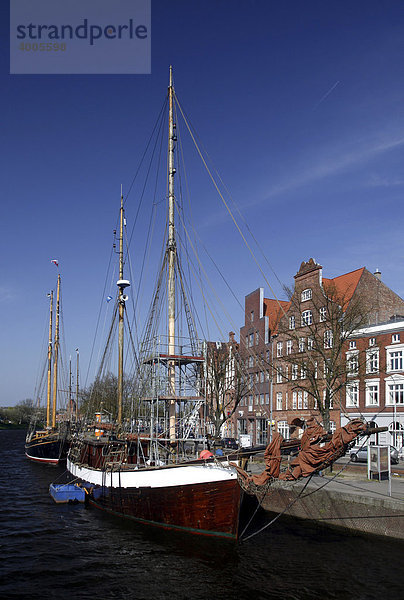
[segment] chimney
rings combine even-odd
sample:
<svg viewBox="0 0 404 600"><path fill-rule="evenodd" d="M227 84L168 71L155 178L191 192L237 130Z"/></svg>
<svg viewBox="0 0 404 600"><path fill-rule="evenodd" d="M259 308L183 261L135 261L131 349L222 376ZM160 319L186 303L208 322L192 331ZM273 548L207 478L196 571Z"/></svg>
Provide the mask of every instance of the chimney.
<svg viewBox="0 0 404 600"><path fill-rule="evenodd" d="M235 338L234 340L235 333L231 331L230 333L229 331L229 342L231 343L235 343Z"/></svg>
<svg viewBox="0 0 404 600"><path fill-rule="evenodd" d="M374 275L380 282L381 280L381 272L377 267L374 273Z"/></svg>

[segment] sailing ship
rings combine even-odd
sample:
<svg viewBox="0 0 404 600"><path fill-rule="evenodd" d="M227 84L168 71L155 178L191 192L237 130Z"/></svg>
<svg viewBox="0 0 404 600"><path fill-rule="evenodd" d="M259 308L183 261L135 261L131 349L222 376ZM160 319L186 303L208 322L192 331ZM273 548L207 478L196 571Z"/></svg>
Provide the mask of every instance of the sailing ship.
<svg viewBox="0 0 404 600"><path fill-rule="evenodd" d="M199 340L183 281L183 273L178 250L174 187L174 146L177 139L174 118L174 89L171 67L168 94L168 224L162 262L142 343L136 357L137 369L131 392L131 411L123 410L124 326L130 281L124 275L123 225L125 221L123 196L121 191L119 226L119 271L115 314L118 318L118 367L116 419L113 423L101 405L93 422L88 421L84 430L74 437L67 459L67 467L74 480L80 480L86 491L88 504L108 512L145 524L197 534L238 539L243 508L251 494L251 485L258 487L279 478L282 440L277 434L266 450L267 467L261 479L251 480L245 470L246 456L263 449L224 452L214 455L209 450L204 402L209 369L206 360L206 344ZM306 467L284 476L293 481L323 468L345 452L351 442L359 435L369 435L369 427L363 423L355 423L352 427L341 432L329 442L328 452L323 451L325 431L321 431L314 440L309 426L307 436L309 447L321 449L310 469L307 465L314 456L308 458L306 445L302 443L301 457ZM167 337L158 332L155 321L161 312L161 300L166 292ZM180 296L189 336L185 338L177 329ZM133 412L135 406L145 411L141 417Z"/></svg>
<svg viewBox="0 0 404 600"><path fill-rule="evenodd" d="M53 291L50 292L49 335L47 358L47 394L46 417L46 426L38 429L36 416L31 423L27 432L25 444L25 454L28 459L38 463L56 465L66 460L70 439L70 419L65 419L57 423L58 377L59 350L60 344L59 333L61 278L59 273L57 283L56 308L55 337L52 341L53 318ZM53 361L53 394L52 391L52 359Z"/></svg>
<svg viewBox="0 0 404 600"><path fill-rule="evenodd" d="M197 337L184 287L176 282L182 282L182 275L176 237L174 185L174 148L176 137L173 108L174 91L171 67L168 93L169 114L168 141L168 233L157 287L151 305L150 318L145 327L146 334L138 355L139 368L135 380L135 390L133 394L141 405L149 407L143 420L123 419L123 403L124 323L126 292L131 283L124 276L123 224L125 218L122 192L121 195L119 249L119 273L117 297L119 344L118 357L117 416L115 424L105 422L105 416L98 412L96 422L75 439L68 456L67 467L71 474L93 488L87 493L90 504L112 513L156 526L201 534L237 538L242 491L238 483L236 467L227 456L215 457L208 449L203 407L204 347ZM168 329L168 336L157 335L152 319L159 314L158 304L163 289L162 280L166 274ZM177 294L181 295L185 309L189 336L183 337L176 328L178 320Z"/></svg>

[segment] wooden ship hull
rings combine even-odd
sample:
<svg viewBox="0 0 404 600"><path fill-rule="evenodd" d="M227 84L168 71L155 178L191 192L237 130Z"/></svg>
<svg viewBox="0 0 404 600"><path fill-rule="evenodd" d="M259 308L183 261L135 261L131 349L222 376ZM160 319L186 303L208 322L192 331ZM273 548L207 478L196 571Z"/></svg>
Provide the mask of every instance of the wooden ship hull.
<svg viewBox="0 0 404 600"><path fill-rule="evenodd" d="M78 461L68 457L67 468L74 477L83 481L88 491L88 502L99 509L146 524L198 534L237 539L242 490L239 485L235 466L226 459L219 461L215 459L199 460L157 467L123 463L116 449L115 456L120 461L113 464L102 441L97 441L93 444L83 444ZM136 456L132 455L131 459L135 462ZM87 460L91 456L93 461Z"/></svg>
<svg viewBox="0 0 404 600"><path fill-rule="evenodd" d="M102 510L146 524L173 530L180 530L196 534L237 539L241 490L237 480L175 486L168 488L109 488L97 499L90 495L89 503Z"/></svg>

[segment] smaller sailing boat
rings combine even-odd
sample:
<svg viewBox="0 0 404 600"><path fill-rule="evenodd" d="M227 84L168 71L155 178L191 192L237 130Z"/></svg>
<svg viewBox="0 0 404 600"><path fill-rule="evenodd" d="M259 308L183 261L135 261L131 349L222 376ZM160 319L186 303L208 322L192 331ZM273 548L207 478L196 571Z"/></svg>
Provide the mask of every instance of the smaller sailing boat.
<svg viewBox="0 0 404 600"><path fill-rule="evenodd" d="M46 418L46 427L38 430L36 419L31 424L27 433L25 445L25 455L31 460L38 463L56 465L60 462L66 460L67 453L70 441L70 422L67 420L57 423L58 367L59 348L60 344L59 337L60 299L61 279L59 273L57 284L56 315L54 346L52 342L53 314L53 291L51 291L50 296L49 337L47 362L48 366L47 373L47 395ZM53 396L52 393L52 354L53 356Z"/></svg>

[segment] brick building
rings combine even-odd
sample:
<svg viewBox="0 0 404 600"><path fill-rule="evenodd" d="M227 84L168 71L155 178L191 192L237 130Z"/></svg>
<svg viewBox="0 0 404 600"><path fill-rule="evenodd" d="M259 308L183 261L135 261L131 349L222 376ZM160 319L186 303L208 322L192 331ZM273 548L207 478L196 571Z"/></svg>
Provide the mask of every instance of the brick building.
<svg viewBox="0 0 404 600"><path fill-rule="evenodd" d="M390 321L370 326L361 330L351 337L345 352L346 358L351 367L341 414L341 424L344 425L348 419L363 416L368 421L375 421L379 427L387 427L389 431L378 434L374 441L383 444L390 444L400 449L404 446L404 435L404 316L395 315Z"/></svg>
<svg viewBox="0 0 404 600"><path fill-rule="evenodd" d="M303 263L295 277L295 285L289 301L280 301L264 298L263 289L259 288L245 297L245 323L240 330L240 347L249 381L249 392L236 411L238 433L251 433L252 443L267 443L271 426L286 438L302 433L293 427L300 418L306 419L313 414L319 416L318 403L310 391L315 386L320 404L327 396L329 404L329 427L332 431L341 424L341 415L362 415L380 421L381 416L390 412L396 415L403 410L402 381L397 380L400 370L404 380L402 357L389 348L388 335L398 334L401 326L396 315L404 315L404 301L381 281L380 273L371 274L365 267L332 279L323 278L321 266L312 259ZM361 308L361 317L360 330L352 329L352 336L338 350L339 386L328 377L329 373L337 372L335 352L337 347L331 325L333 311L336 306L344 316L349 313L356 304ZM374 371L366 373L366 361L370 354L364 347L372 337L376 337L376 347L385 358L380 363L380 369L388 370L388 361L398 368L387 375L394 379L378 381L379 395L375 392ZM394 440L398 440L402 415L392 424ZM394 407L385 408L385 398L395 397ZM356 359L358 363L358 371L352 370ZM314 352L319 345L325 352ZM374 332L374 327L379 328L374 336L367 331ZM380 404L370 404L370 397ZM332 369L327 366L334 361ZM310 361L311 370L306 368ZM388 333L381 333L387 327Z"/></svg>

